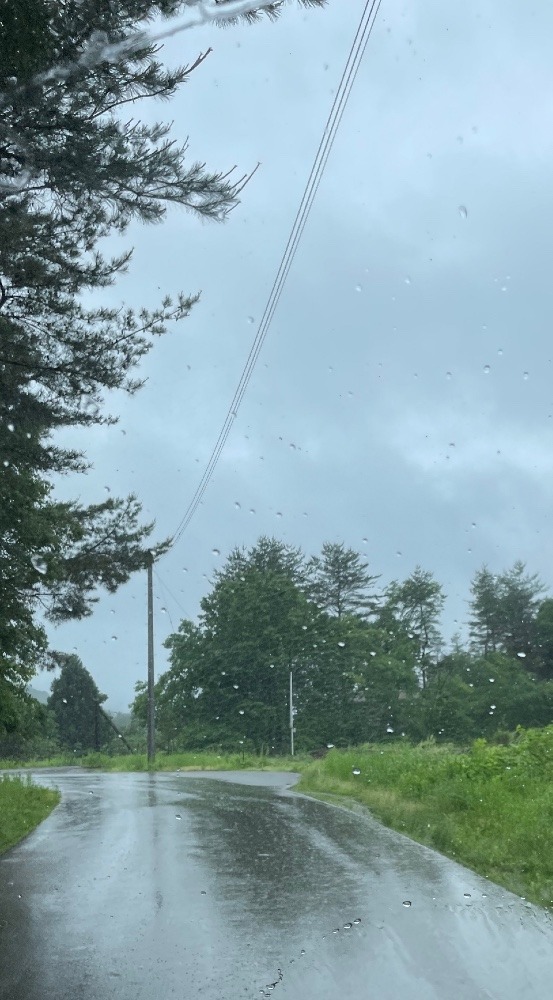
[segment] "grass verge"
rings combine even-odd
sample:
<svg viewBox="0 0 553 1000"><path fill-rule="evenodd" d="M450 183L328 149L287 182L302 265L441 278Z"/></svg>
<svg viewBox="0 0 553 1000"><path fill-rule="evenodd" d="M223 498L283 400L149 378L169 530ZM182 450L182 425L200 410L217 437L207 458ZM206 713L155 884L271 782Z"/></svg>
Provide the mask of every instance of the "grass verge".
<svg viewBox="0 0 553 1000"><path fill-rule="evenodd" d="M28 777L24 780L16 776L0 775L0 854L17 843L33 830L39 823L47 817L60 800L60 793L55 790L38 787L32 784Z"/></svg>
<svg viewBox="0 0 553 1000"><path fill-rule="evenodd" d="M230 770L303 771L311 761L310 757L301 755L291 756L271 757L246 753L222 754L203 752L163 753L156 754L155 762L151 770L164 771ZM80 757L59 756L50 759L19 762L6 760L0 762L0 769L36 769L44 767L77 766L108 771L128 772L149 770L146 754L131 754L114 756L99 752L92 752Z"/></svg>
<svg viewBox="0 0 553 1000"><path fill-rule="evenodd" d="M296 790L322 796L336 796L362 803L383 823L452 858L510 890L538 904L553 908L553 730L553 726L541 730L519 731L514 742L507 746L490 746L482 739L466 754L453 747L391 745L383 749L379 746L369 746L347 751L332 750L325 759L310 763L304 770Z"/></svg>

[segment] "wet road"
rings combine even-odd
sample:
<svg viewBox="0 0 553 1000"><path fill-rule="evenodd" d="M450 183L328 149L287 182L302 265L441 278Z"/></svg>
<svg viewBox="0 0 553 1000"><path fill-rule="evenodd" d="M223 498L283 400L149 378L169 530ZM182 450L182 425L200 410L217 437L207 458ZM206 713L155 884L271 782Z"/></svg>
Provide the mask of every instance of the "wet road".
<svg viewBox="0 0 553 1000"><path fill-rule="evenodd" d="M270 774L94 774L74 770L37 772L36 781L61 788L62 805L24 842L0 858L0 997L4 1000L156 1000L177 997L189 1000L238 1000L266 995L279 1000L323 1000L347 997L387 1000L549 1000L553 993L553 923L549 915L366 817L299 796L289 790L293 776Z"/></svg>

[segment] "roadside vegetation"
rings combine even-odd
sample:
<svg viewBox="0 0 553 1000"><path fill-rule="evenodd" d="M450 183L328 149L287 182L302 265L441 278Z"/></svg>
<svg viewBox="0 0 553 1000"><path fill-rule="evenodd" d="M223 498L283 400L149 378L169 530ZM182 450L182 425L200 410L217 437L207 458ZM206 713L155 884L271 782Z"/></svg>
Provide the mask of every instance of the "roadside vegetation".
<svg viewBox="0 0 553 1000"><path fill-rule="evenodd" d="M293 756L271 756L252 753L219 753L207 751L192 752L157 753L153 766L149 768L146 754L111 755L103 752L90 752L78 757L74 755L64 755L43 759L31 759L23 762L11 759L0 760L0 769L31 769L74 766L108 771L131 772L152 770L159 771L235 770L302 771L311 764L312 758L304 754Z"/></svg>
<svg viewBox="0 0 553 1000"><path fill-rule="evenodd" d="M541 730L519 730L509 745L490 745L484 739L477 740L468 752L430 742L416 746L397 744L386 747L375 745L341 751L333 750L323 759L311 763L302 775L296 790L342 803L354 800L368 807L373 815L387 825L435 849L532 902L553 908L553 725Z"/></svg>
<svg viewBox="0 0 553 1000"><path fill-rule="evenodd" d="M17 843L47 817L60 800L60 793L55 790L42 788L32 784L29 775L24 779L14 775L0 775L0 854Z"/></svg>

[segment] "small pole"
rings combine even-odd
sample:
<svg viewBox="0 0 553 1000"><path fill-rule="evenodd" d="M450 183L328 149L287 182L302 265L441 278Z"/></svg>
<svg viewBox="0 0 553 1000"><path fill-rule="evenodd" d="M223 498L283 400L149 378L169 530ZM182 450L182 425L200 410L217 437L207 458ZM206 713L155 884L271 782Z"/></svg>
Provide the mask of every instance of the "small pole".
<svg viewBox="0 0 553 1000"><path fill-rule="evenodd" d="M289 692L290 720L290 737L291 755L294 756L294 723L293 700L293 673L290 669L289 682Z"/></svg>
<svg viewBox="0 0 553 1000"><path fill-rule="evenodd" d="M149 551L148 556L147 570L148 640L147 648L148 654L148 680L147 703L147 752L148 764L152 765L155 760L155 716L154 683L154 649L153 626L153 555Z"/></svg>

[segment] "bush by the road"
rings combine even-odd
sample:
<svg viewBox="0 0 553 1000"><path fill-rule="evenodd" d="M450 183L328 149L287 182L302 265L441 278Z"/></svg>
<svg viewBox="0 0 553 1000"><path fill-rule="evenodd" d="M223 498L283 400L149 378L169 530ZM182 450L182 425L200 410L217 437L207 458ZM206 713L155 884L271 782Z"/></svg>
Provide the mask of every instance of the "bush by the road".
<svg viewBox="0 0 553 1000"><path fill-rule="evenodd" d="M447 855L516 893L542 905L553 906L553 725L541 730L519 730L509 745L490 745L484 740L477 740L467 753L451 746L393 744L384 749L379 744L345 751L333 750L323 760L312 763L305 771L297 788L301 791L325 795L339 795L362 802L385 824Z"/></svg>
<svg viewBox="0 0 553 1000"><path fill-rule="evenodd" d="M60 793L55 790L38 787L33 785L29 777L24 780L17 776L0 775L0 853L17 843L37 826L41 821L45 819L60 800Z"/></svg>

